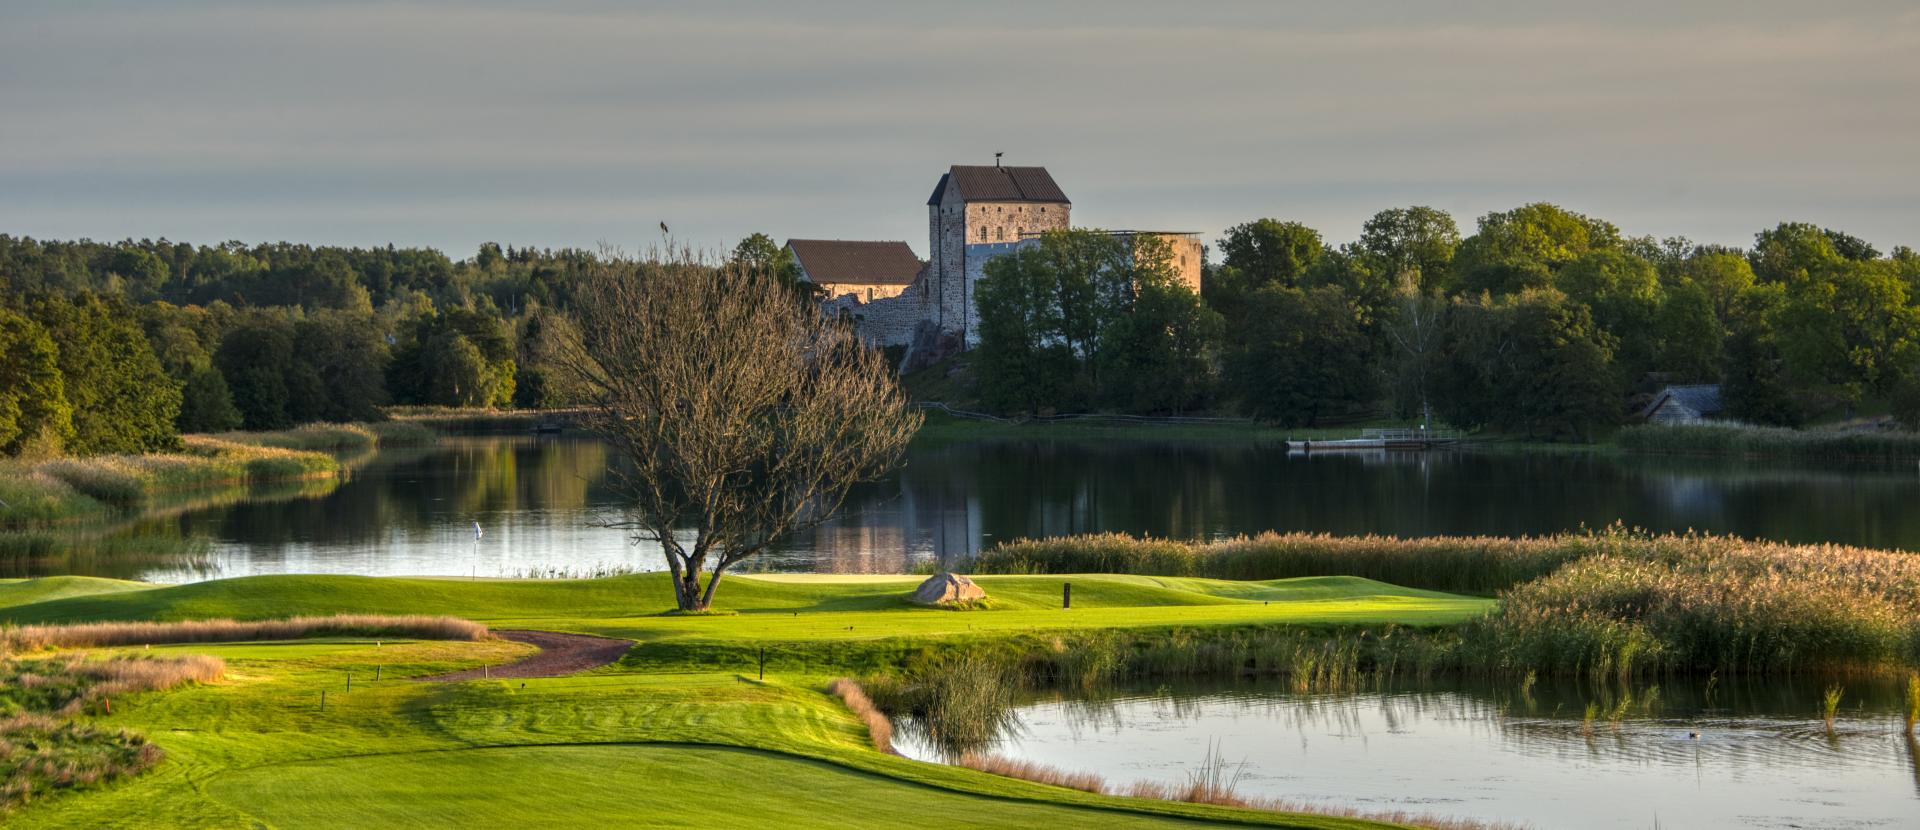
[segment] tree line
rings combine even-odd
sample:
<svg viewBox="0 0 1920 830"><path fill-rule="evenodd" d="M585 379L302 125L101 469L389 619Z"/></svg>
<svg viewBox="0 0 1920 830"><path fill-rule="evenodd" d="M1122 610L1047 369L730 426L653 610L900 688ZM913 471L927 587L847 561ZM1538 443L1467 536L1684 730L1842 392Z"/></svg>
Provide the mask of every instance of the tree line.
<svg viewBox="0 0 1920 830"><path fill-rule="evenodd" d="M458 262L433 249L319 247L287 244L197 246L166 241L43 241L0 236L0 456L152 452L172 449L182 432L283 428L309 422L379 420L388 404L545 407L561 403L528 353L595 254L572 250L546 251L482 245L473 258Z"/></svg>
<svg viewBox="0 0 1920 830"><path fill-rule="evenodd" d="M1228 228L1197 296L1177 282L1152 242L1077 230L1047 235L1039 244L988 263L977 294L981 342L975 361L981 402L1003 412L1110 410L1144 413L1230 410L1293 427L1388 413L1403 419L1432 415L1451 424L1582 440L1622 419L1662 383L1720 383L1731 416L1748 422L1791 426L1879 401L1911 424L1920 420L1920 256L1905 246L1884 255L1856 236L1809 224L1787 222L1759 233L1748 250L1697 244L1683 238L1626 237L1611 223L1541 202L1483 216L1468 237L1445 212L1428 207L1392 208L1369 218L1355 242L1333 246L1306 225L1266 218Z"/></svg>

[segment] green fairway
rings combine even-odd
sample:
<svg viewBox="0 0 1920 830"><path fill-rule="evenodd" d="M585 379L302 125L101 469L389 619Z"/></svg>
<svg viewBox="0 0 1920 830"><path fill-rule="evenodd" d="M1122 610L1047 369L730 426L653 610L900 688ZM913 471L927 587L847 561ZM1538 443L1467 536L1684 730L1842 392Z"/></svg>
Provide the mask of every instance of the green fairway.
<svg viewBox="0 0 1920 830"><path fill-rule="evenodd" d="M322 575L274 575L40 599L34 581L0 588L0 619L20 624L137 619L263 618L334 613L447 614L492 623L549 623L563 629L637 637L707 635L728 638L830 639L955 633L973 630L1280 622L1449 624L1490 608L1487 600L1406 588L1354 577L1313 577L1257 582L1124 575L982 576L976 579L991 596L988 610L964 612L919 608L906 600L918 577L849 580L839 577L731 577L722 585L715 608L739 612L737 616L673 617L655 615L673 605L667 574L653 573L584 580L471 580L451 578L386 578ZM1059 609L1062 582L1074 583L1074 609ZM11 586L27 600L15 601L4 591Z"/></svg>
<svg viewBox="0 0 1920 830"><path fill-rule="evenodd" d="M153 586L139 582L78 576L55 576L33 579L0 579L0 609L67 598L128 591L150 590Z"/></svg>
<svg viewBox="0 0 1920 830"><path fill-rule="evenodd" d="M0 620L29 623L108 619L258 618L343 612L452 614L495 625L604 633L640 642L628 661L572 677L434 684L403 679L513 661L532 649L513 642L319 641L159 646L141 654L209 654L228 661L225 681L115 700L112 714L89 720L144 733L167 751L167 761L143 776L95 790L56 797L9 816L9 827L712 826L880 827L912 822L933 826L1138 826L1205 821L1320 828L1378 827L1368 822L1101 796L874 752L861 722L821 686L862 661L1052 631L1229 628L1381 622L1446 625L1483 613L1491 602L1341 577L1248 582L1128 576L982 577L991 607L970 612L917 608L904 599L919 577L736 577L721 587L722 616L660 615L671 601L664 575L566 581L273 576L169 586L67 578L0 583ZM764 682L745 670L763 646L771 656ZM1074 583L1074 609L1058 608L1061 582Z"/></svg>
<svg viewBox="0 0 1920 830"><path fill-rule="evenodd" d="M1165 827L1167 819L1080 807L974 797L809 760L752 750L677 746L574 746L502 748L420 753L263 767L212 781L208 791L280 828L443 826L550 827L635 826L703 829L747 825L803 828L892 828L914 823L983 828ZM753 781L752 787L715 789L716 781Z"/></svg>

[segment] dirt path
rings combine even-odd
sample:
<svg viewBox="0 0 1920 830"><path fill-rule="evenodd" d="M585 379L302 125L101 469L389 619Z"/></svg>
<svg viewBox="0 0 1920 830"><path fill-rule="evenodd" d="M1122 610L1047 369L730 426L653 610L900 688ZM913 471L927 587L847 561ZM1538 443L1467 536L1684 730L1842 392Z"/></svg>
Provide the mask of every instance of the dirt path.
<svg viewBox="0 0 1920 830"><path fill-rule="evenodd" d="M610 664L616 661L634 645L631 641L586 635L526 630L498 630L493 633L504 639L538 646L540 652L508 665L473 669L422 678L431 681L451 681L490 678L533 678L562 676Z"/></svg>

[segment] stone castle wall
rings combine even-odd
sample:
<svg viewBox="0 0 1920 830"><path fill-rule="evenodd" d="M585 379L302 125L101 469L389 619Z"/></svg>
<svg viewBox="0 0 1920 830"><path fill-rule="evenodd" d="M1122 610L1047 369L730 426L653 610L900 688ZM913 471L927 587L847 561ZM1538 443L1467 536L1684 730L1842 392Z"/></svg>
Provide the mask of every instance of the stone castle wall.
<svg viewBox="0 0 1920 830"><path fill-rule="evenodd" d="M931 294L937 306L931 318L942 332L964 336L969 343L977 341L972 304L972 280L968 273L974 269L967 252L976 245L1014 243L1027 236L1051 230L1065 229L1070 226L1071 204L1061 203L1008 202L962 202L956 186L950 182L937 204L929 205L930 263L929 274L935 282Z"/></svg>

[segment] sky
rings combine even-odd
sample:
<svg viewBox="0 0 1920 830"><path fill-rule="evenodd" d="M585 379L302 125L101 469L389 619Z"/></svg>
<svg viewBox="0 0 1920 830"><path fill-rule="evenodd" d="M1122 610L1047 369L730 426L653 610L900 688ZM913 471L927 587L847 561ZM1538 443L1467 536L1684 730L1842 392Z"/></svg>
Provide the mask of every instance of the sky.
<svg viewBox="0 0 1920 830"><path fill-rule="evenodd" d="M1449 210L1467 233L1480 215L1541 199L1612 221L1625 231L1744 246L1756 231L1792 219L1843 229L1880 246L1920 245L1920 4L1905 2L1236 2L853 2L470 3L116 2L0 0L0 233L35 237L433 246L465 258L484 240L517 246L643 248L660 242L663 221L677 243L720 250L751 231L783 238L903 239L927 254L925 199L949 164L1045 165L1074 202L1076 225L1198 231L1213 240L1229 225L1267 216L1308 223L1333 242L1351 241L1372 213L1418 203Z"/></svg>

